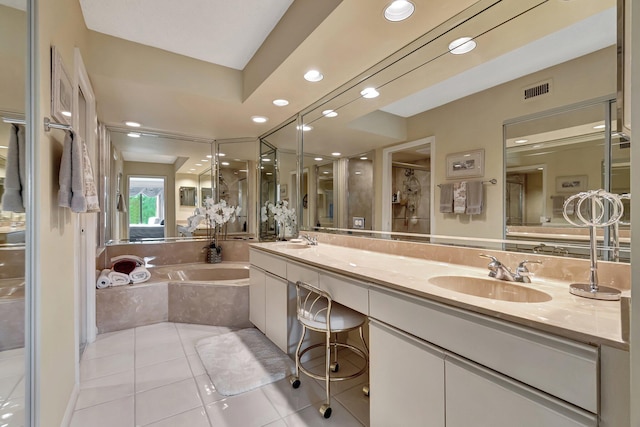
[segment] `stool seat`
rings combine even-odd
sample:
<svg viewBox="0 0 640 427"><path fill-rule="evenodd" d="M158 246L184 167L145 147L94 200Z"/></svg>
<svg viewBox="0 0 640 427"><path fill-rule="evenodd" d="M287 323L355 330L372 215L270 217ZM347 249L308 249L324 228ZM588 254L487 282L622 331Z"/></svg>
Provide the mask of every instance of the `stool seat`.
<svg viewBox="0 0 640 427"><path fill-rule="evenodd" d="M309 284L299 281L296 284L296 293L297 317L302 327L302 331L295 354L296 369L295 376L290 378L291 385L295 388L300 387L300 373L325 382L326 402L318 409L324 418L329 418L332 411L330 405L330 385L332 381L342 381L354 378L365 373L368 368L368 351L364 336L363 328L367 320L366 316L360 313L333 301L329 293ZM364 361L364 365L357 372L349 374L338 374L339 369L338 358L338 348L350 350ZM325 371L323 375L307 370L301 363L301 358L306 352L323 346L325 350ZM362 349L347 342L339 342L338 333L344 333L358 329L362 344ZM303 349L303 344L307 330L323 333L325 337L324 342L306 345ZM331 364L331 349L334 354L334 362ZM365 396L370 394L365 390ZM336 336L333 340L332 335Z"/></svg>
<svg viewBox="0 0 640 427"><path fill-rule="evenodd" d="M336 332L358 328L365 323L366 319L364 315L342 305L334 302L332 303L330 318L330 328L332 332ZM302 310L299 314L299 321L306 326L316 330L326 330L327 325L326 318L326 310L327 304L326 300L319 300L314 305L313 310Z"/></svg>

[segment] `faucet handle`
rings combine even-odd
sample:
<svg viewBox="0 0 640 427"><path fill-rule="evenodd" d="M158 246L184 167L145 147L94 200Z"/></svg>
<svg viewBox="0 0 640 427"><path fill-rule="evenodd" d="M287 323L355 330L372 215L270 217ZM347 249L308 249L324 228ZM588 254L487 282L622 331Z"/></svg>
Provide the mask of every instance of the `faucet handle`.
<svg viewBox="0 0 640 427"><path fill-rule="evenodd" d="M516 281L521 281L526 283L530 283L529 275L530 277L530 272L526 266L526 264L542 264L542 261L530 260L524 260L519 263L515 273L515 277Z"/></svg>
<svg viewBox="0 0 640 427"><path fill-rule="evenodd" d="M491 261L487 266L490 271L489 273L489 277L493 277L494 279L497 275L498 271L502 266L502 264L496 257L489 255L483 254L479 254L480 257L491 259Z"/></svg>

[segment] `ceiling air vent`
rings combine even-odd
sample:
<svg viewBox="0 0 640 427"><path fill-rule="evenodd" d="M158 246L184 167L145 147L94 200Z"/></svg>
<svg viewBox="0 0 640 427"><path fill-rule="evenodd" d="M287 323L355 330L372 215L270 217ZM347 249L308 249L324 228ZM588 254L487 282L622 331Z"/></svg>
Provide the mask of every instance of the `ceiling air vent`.
<svg viewBox="0 0 640 427"><path fill-rule="evenodd" d="M551 93L551 80L539 83L538 83L533 86L528 87L523 89L524 97L525 101L544 95Z"/></svg>

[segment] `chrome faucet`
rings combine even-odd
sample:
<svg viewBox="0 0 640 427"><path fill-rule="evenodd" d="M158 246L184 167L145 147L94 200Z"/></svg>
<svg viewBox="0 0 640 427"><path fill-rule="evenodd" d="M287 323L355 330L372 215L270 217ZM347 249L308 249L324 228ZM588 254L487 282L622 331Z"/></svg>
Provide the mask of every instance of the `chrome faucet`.
<svg viewBox="0 0 640 427"><path fill-rule="evenodd" d="M301 235L299 236L300 238L305 240L309 245L318 245L317 237L313 236L311 236L307 234L308 235Z"/></svg>
<svg viewBox="0 0 640 427"><path fill-rule="evenodd" d="M491 259L491 261L488 265L489 273L489 277L495 278L499 280L510 281L524 283L531 283L530 273L525 264L537 263L535 264L541 264L541 261L536 261L524 260L520 262L514 273L506 266L499 261L496 257L490 255L480 254L481 257Z"/></svg>

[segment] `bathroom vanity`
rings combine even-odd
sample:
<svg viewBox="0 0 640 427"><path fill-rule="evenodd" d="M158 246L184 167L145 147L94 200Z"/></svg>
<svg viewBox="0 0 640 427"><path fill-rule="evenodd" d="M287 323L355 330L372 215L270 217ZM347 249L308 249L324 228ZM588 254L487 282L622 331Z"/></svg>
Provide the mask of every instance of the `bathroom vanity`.
<svg viewBox="0 0 640 427"><path fill-rule="evenodd" d="M628 426L629 384L628 342L623 341L619 302L586 300L569 294L567 282L534 277L531 284L515 284L487 278L487 269L325 244L307 246L288 243L259 243L250 246L250 320L284 351L292 354L298 339L295 314L295 281L301 280L328 291L336 301L369 316L370 378L370 408L371 426L403 425L456 426Z"/></svg>

